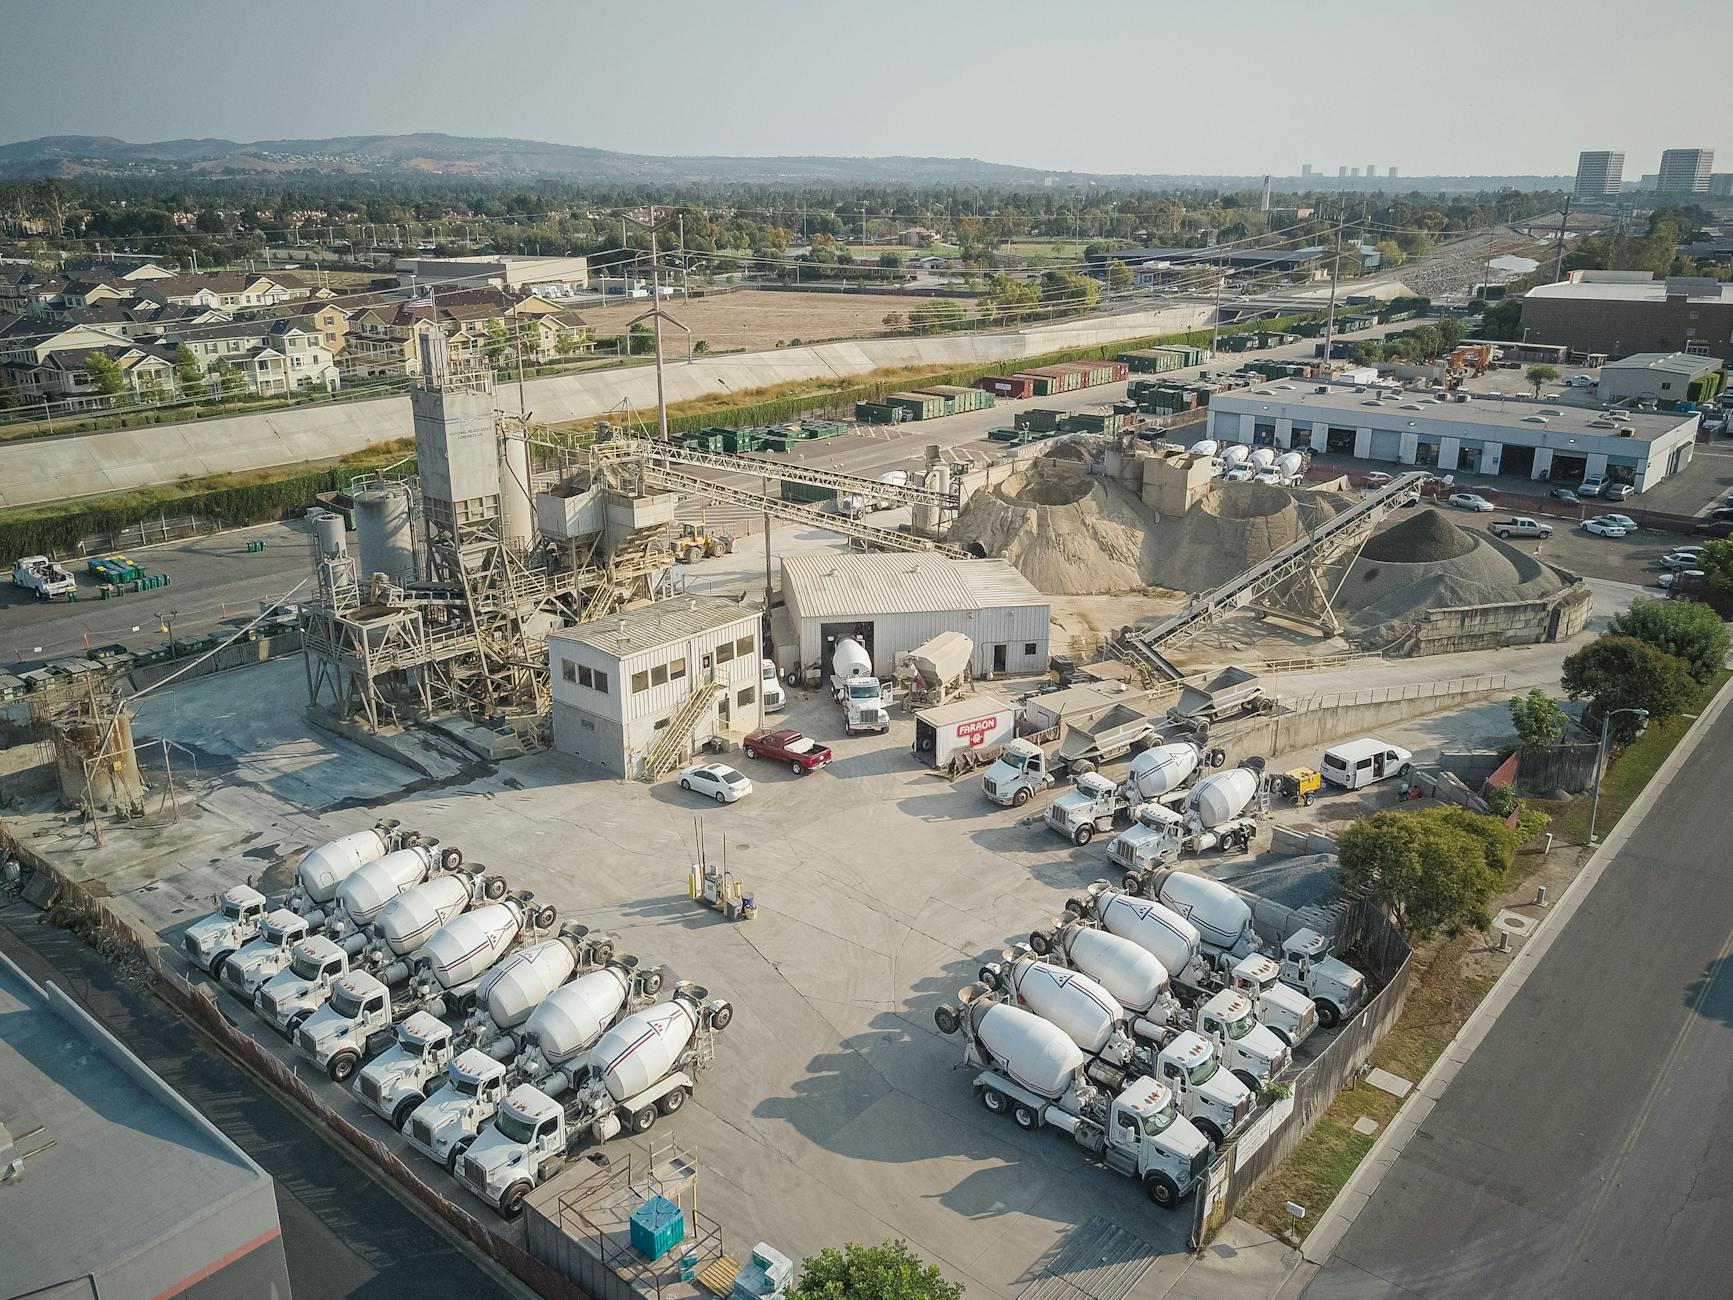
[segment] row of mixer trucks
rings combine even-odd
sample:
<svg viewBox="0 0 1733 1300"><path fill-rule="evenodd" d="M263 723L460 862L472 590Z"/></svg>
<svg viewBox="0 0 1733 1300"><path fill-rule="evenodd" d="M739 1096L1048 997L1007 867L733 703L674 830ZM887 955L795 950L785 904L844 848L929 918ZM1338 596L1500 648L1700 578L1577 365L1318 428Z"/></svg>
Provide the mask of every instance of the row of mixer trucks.
<svg viewBox="0 0 1733 1300"><path fill-rule="evenodd" d="M1289 486L1302 482L1310 461L1306 452L1295 450L1284 451L1268 446L1253 447L1237 443L1223 444L1213 439L1206 439L1192 445L1189 450L1197 456L1210 458L1212 475L1227 481L1251 481L1279 486Z"/></svg>
<svg viewBox="0 0 1733 1300"><path fill-rule="evenodd" d="M679 1109L713 1055L713 1036L730 1022L733 1008L696 985L681 983L660 1003L666 975L616 951L614 938L567 923L555 934L556 911L464 862L460 853L389 821L309 851L281 908L249 885L223 894L217 912L188 928L182 946L190 961L221 980L338 1083L348 1082L361 1102L500 1211L515 1216L529 1190L558 1169L582 1141L647 1130L657 1117Z"/></svg>

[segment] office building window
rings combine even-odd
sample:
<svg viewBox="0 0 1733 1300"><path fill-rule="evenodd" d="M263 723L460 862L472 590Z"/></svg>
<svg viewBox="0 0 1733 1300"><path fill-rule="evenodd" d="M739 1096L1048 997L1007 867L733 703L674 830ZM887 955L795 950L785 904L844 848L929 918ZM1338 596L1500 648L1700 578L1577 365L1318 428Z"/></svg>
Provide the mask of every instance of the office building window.
<svg viewBox="0 0 1733 1300"><path fill-rule="evenodd" d="M747 687L739 691L737 695L737 706L744 707L751 705L754 701L756 697L756 688L752 687Z"/></svg>
<svg viewBox="0 0 1733 1300"><path fill-rule="evenodd" d="M647 690L649 686L649 675L647 671L639 671L634 673L631 680L633 693L641 693Z"/></svg>
<svg viewBox="0 0 1733 1300"><path fill-rule="evenodd" d="M569 683L576 683L578 679L577 674L577 667L571 660L562 660L562 674L563 680Z"/></svg>

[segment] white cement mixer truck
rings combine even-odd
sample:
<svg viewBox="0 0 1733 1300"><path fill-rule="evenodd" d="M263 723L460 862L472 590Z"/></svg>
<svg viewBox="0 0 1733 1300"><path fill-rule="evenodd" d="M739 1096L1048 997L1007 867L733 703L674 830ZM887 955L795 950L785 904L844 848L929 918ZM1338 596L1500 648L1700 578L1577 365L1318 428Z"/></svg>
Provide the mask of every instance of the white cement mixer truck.
<svg viewBox="0 0 1733 1300"><path fill-rule="evenodd" d="M427 1012L415 1012L395 1025L395 1043L358 1072L351 1087L366 1107L401 1129L412 1112L446 1083L445 1071L453 1058L453 1034L450 1027Z"/></svg>
<svg viewBox="0 0 1733 1300"><path fill-rule="evenodd" d="M1250 845L1260 820L1268 813L1269 796L1261 759L1246 759L1238 767L1217 772L1195 782L1179 811L1162 802L1147 802L1138 808L1137 823L1108 844L1108 858L1127 873L1142 873L1175 860L1182 854L1218 849L1224 852L1244 851Z"/></svg>
<svg viewBox="0 0 1733 1300"><path fill-rule="evenodd" d="M298 865L287 908L307 918L311 925L322 925L326 919L325 911L335 898L338 887L356 870L401 846L406 837L398 821L387 819L366 830L352 833L314 848L306 854Z"/></svg>
<svg viewBox="0 0 1733 1300"><path fill-rule="evenodd" d="M219 979L224 986L251 1006L255 995L266 983L289 965L294 948L309 936L309 924L304 918L286 909L277 909L262 917L259 935L221 964Z"/></svg>
<svg viewBox="0 0 1733 1300"><path fill-rule="evenodd" d="M451 1173L464 1148L493 1119L508 1087L506 1066L473 1047L463 1051L445 1065L442 1086L429 1092L425 1101L413 1108L399 1129L412 1146Z"/></svg>
<svg viewBox="0 0 1733 1300"><path fill-rule="evenodd" d="M583 1057L581 1066L557 1071L555 1086L570 1079L569 1091L557 1098L527 1083L510 1090L493 1121L456 1161L456 1177L506 1218L516 1218L528 1193L562 1168L586 1135L604 1143L621 1132L646 1133L660 1116L678 1112L695 1086L697 1072L713 1060L714 1036L730 1022L733 1008L724 1000L707 1001L707 991L695 985L678 985L671 1000L628 1016L605 1033Z"/></svg>
<svg viewBox="0 0 1733 1300"><path fill-rule="evenodd" d="M1046 825L1080 845L1088 844L1096 834L1110 832L1119 816L1134 813L1146 803L1184 804L1183 786L1202 768L1221 765L1225 757L1220 749L1206 751L1189 741L1152 746L1134 757L1127 780L1117 785L1098 773L1085 773L1075 778L1073 791L1059 798L1045 810Z"/></svg>
<svg viewBox="0 0 1733 1300"><path fill-rule="evenodd" d="M1028 946L1035 953L1088 974L1109 991L1120 1004L1135 1035L1155 1041L1183 1014L1172 992L1169 972L1151 952L1133 941L1093 926L1073 913L1056 919L1053 929L1031 933Z"/></svg>
<svg viewBox="0 0 1733 1300"><path fill-rule="evenodd" d="M888 732L890 722L889 711L894 702L894 687L873 675L872 657L859 641L851 637L841 637L833 648L831 684L833 699L843 708L846 733L851 735L863 732Z"/></svg>
<svg viewBox="0 0 1733 1300"><path fill-rule="evenodd" d="M220 977L223 966L232 955L258 936L269 902L263 894L247 885L238 885L224 892L219 898L217 911L189 926L183 934L181 947L191 963L214 977Z"/></svg>
<svg viewBox="0 0 1733 1300"><path fill-rule="evenodd" d="M963 1035L965 1063L980 1070L973 1082L981 1103L994 1114L1008 1114L1025 1131L1047 1126L1059 1129L1114 1170L1139 1181L1154 1204L1171 1209L1193 1190L1207 1169L1211 1155L1209 1141L1178 1110L1172 1093L1154 1078L1138 1077L1115 1095L1086 1078L1084 1053L1059 1027L1027 1011L1002 1003L978 985L962 990L960 1008L945 1004L935 1010L935 1022L942 1033Z"/></svg>
<svg viewBox="0 0 1733 1300"><path fill-rule="evenodd" d="M1279 977L1282 982L1312 998L1322 1026L1332 1027L1358 1010L1366 998L1368 990L1366 976L1332 955L1329 942L1314 930L1302 929L1289 936L1280 946Z"/></svg>

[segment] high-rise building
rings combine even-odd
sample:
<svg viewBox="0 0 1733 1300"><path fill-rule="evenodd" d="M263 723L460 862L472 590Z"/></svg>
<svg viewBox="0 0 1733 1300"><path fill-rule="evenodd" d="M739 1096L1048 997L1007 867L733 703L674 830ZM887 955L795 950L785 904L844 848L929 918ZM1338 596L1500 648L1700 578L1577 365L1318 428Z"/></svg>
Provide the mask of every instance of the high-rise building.
<svg viewBox="0 0 1733 1300"><path fill-rule="evenodd" d="M1713 197L1728 198L1733 196L1733 173L1713 173L1710 178L1708 194Z"/></svg>
<svg viewBox="0 0 1733 1300"><path fill-rule="evenodd" d="M1368 164L1365 169L1365 176L1370 179L1376 176L1376 167L1372 164Z"/></svg>
<svg viewBox="0 0 1733 1300"><path fill-rule="evenodd" d="M1398 168L1395 166L1390 166L1387 170L1387 179L1396 179L1398 176Z"/></svg>
<svg viewBox="0 0 1733 1300"><path fill-rule="evenodd" d="M1577 198L1595 199L1618 195L1621 191L1624 156L1622 152L1610 151L1585 151L1580 153L1574 192Z"/></svg>
<svg viewBox="0 0 1733 1300"><path fill-rule="evenodd" d="M1311 163L1302 164L1300 175L1302 179L1310 179L1313 175L1313 167Z"/></svg>
<svg viewBox="0 0 1733 1300"><path fill-rule="evenodd" d="M1343 179L1347 178L1349 173L1347 165L1340 165L1338 171L1338 178Z"/></svg>
<svg viewBox="0 0 1733 1300"><path fill-rule="evenodd" d="M1674 194L1707 193L1713 160L1713 149L1670 149L1663 152L1656 186L1660 192Z"/></svg>
<svg viewBox="0 0 1733 1300"><path fill-rule="evenodd" d="M1350 178L1358 178L1360 175L1360 170L1358 166L1350 168L1349 173Z"/></svg>

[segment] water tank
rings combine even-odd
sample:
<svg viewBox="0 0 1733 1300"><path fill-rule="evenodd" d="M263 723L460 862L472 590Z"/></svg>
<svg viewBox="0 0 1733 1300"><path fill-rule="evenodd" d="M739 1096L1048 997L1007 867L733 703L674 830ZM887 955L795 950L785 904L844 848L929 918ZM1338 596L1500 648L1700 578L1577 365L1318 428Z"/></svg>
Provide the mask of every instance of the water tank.
<svg viewBox="0 0 1733 1300"><path fill-rule="evenodd" d="M571 946L562 939L555 939L522 949L489 971L478 987L477 998L485 1006L492 1024L501 1029L511 1029L526 1020L538 1006L567 980L575 968L576 960Z"/></svg>
<svg viewBox="0 0 1733 1300"><path fill-rule="evenodd" d="M1274 450L1266 445L1254 449L1247 459L1248 463L1254 467L1260 469L1272 465L1277 457Z"/></svg>
<svg viewBox="0 0 1733 1300"><path fill-rule="evenodd" d="M974 1003L969 1010L974 1019L976 1037L982 1047L1008 1078L1041 1096L1054 1100L1065 1093L1084 1061L1082 1050L1057 1026L1025 1010L997 1003Z"/></svg>
<svg viewBox="0 0 1733 1300"><path fill-rule="evenodd" d="M1121 893L1107 893L1100 898L1098 916L1104 929L1138 944L1154 955L1170 973L1185 971L1201 946L1199 933L1191 923L1160 902L1138 898Z"/></svg>
<svg viewBox="0 0 1733 1300"><path fill-rule="evenodd" d="M313 903L324 904L333 899L340 884L357 869L383 855L389 846L384 836L375 827L364 831L355 832L315 848L305 855L297 869L296 883L298 891Z"/></svg>
<svg viewBox="0 0 1733 1300"><path fill-rule="evenodd" d="M873 665L871 656L860 642L852 637L843 637L837 641L833 652L832 671L835 676L843 678L872 675Z"/></svg>
<svg viewBox="0 0 1733 1300"><path fill-rule="evenodd" d="M590 1053L614 1101L625 1101L665 1076L674 1066L690 1041L697 1024L697 1008L683 998L656 1005L628 1017L604 1034Z"/></svg>
<svg viewBox="0 0 1733 1300"><path fill-rule="evenodd" d="M1214 828L1236 817L1249 806L1257 792L1260 777L1254 771L1241 767L1213 774L1199 781L1188 796L1187 811L1194 813L1205 828Z"/></svg>
<svg viewBox="0 0 1733 1300"><path fill-rule="evenodd" d="M1200 753L1195 745L1181 742L1155 746L1139 754L1131 764L1128 781L1138 799L1152 799L1175 790L1189 778L1199 765Z"/></svg>
<svg viewBox="0 0 1733 1300"><path fill-rule="evenodd" d="M412 532L410 495L406 488L393 486L364 492L355 497L355 515L361 577L364 582L378 572L401 581L412 581L417 577L416 556Z"/></svg>
<svg viewBox="0 0 1733 1300"><path fill-rule="evenodd" d="M485 906L456 917L433 934L422 947L422 955L426 958L432 975L442 988L451 989L479 977L508 950L522 928L523 912L517 903L507 902Z"/></svg>
<svg viewBox="0 0 1733 1300"><path fill-rule="evenodd" d="M1229 887L1212 879L1186 872L1173 872L1162 879L1158 892L1160 901L1189 920L1198 930L1204 942L1219 948L1231 948L1252 930L1252 910L1242 897Z"/></svg>
<svg viewBox="0 0 1733 1300"><path fill-rule="evenodd" d="M1225 466L1231 467L1247 460L1251 453L1250 448L1243 444L1232 444L1220 452L1219 459Z"/></svg>
<svg viewBox="0 0 1733 1300"><path fill-rule="evenodd" d="M343 516L334 512L319 511L310 513L321 556L329 558L346 555L346 524Z"/></svg>
<svg viewBox="0 0 1733 1300"><path fill-rule="evenodd" d="M588 973L558 988L535 1007L529 1016L525 1032L525 1042L536 1048L549 1066L557 1066L593 1046L626 1002L627 977L623 971L609 967Z"/></svg>
<svg viewBox="0 0 1733 1300"><path fill-rule="evenodd" d="M377 916L374 929L380 940L395 955L401 957L416 951L453 918L463 912L470 902L470 885L465 878L454 875L441 875L409 889L387 903Z"/></svg>
<svg viewBox="0 0 1733 1300"><path fill-rule="evenodd" d="M1102 930L1077 928L1071 931L1067 943L1067 957L1076 967L1092 976L1124 1007L1140 1014L1148 1012L1169 989L1169 973L1156 956L1130 940Z"/></svg>
<svg viewBox="0 0 1733 1300"><path fill-rule="evenodd" d="M337 889L336 904L356 927L371 925L386 904L425 877L433 858L429 848L417 845L387 854L358 869L344 880Z"/></svg>
<svg viewBox="0 0 1733 1300"><path fill-rule="evenodd" d="M1121 1006L1108 990L1088 975L1034 959L1016 962L1009 973L1015 1004L1058 1026L1081 1049L1092 1054L1101 1052L1117 1032L1123 1013Z"/></svg>
<svg viewBox="0 0 1733 1300"><path fill-rule="evenodd" d="M500 464L499 471L502 537L509 547L520 552L527 549L532 539L533 512L528 445L523 437L502 437L499 443Z"/></svg>

